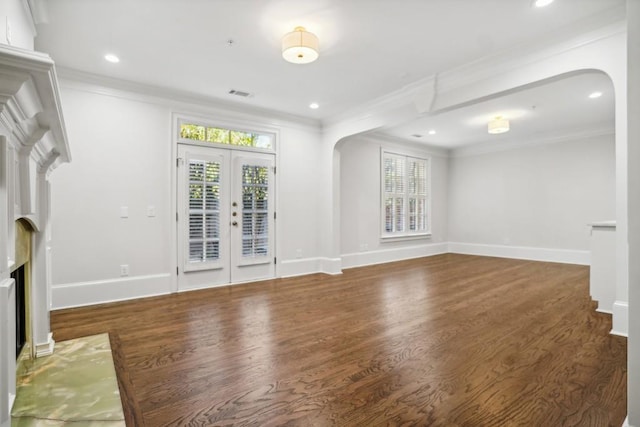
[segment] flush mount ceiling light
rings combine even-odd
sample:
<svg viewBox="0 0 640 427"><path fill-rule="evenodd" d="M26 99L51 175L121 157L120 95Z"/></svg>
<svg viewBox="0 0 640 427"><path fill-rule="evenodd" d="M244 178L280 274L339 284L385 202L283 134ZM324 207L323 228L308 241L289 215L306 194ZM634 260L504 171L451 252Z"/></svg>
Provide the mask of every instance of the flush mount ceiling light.
<svg viewBox="0 0 640 427"><path fill-rule="evenodd" d="M597 91L592 93L589 96L590 99L594 99L598 98L602 96L602 92Z"/></svg>
<svg viewBox="0 0 640 427"><path fill-rule="evenodd" d="M488 126L488 134L499 134L507 132L510 130L509 121L501 116L496 116L494 120L489 121Z"/></svg>
<svg viewBox="0 0 640 427"><path fill-rule="evenodd" d="M313 109L317 109L319 108L319 104L314 102L309 105L309 108Z"/></svg>
<svg viewBox="0 0 640 427"><path fill-rule="evenodd" d="M318 58L319 54L318 50L319 46L318 38L312 33L306 31L304 27L295 27L293 32L287 33L282 40L282 56L286 61L297 64L305 64L313 62Z"/></svg>

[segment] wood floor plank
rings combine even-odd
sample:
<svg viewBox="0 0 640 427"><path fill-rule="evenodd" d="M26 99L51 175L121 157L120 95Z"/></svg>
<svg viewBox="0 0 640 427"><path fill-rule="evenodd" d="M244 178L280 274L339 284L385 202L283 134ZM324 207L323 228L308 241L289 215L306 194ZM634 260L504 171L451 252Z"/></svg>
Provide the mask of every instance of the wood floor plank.
<svg viewBox="0 0 640 427"><path fill-rule="evenodd" d="M448 254L350 270L339 276L314 275L163 296L141 300L52 312L52 328L57 341L112 330L119 338L119 347L137 404L147 426L217 425L260 426L365 426L388 425L477 426L621 426L626 414L626 339L610 335L611 317L596 312L588 293L589 267L506 259Z"/></svg>

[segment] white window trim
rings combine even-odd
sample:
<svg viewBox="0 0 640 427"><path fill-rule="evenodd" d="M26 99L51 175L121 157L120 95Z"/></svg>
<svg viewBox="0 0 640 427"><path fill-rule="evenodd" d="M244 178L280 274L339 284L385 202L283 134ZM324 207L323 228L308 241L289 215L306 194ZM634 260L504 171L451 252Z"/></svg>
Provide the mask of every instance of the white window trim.
<svg viewBox="0 0 640 427"><path fill-rule="evenodd" d="M413 154L402 153L381 148L380 153L380 240L383 242L388 242L414 240L428 238L432 236L432 219L431 215L432 187L431 170L432 160L431 156L421 156ZM417 231L391 232L393 233L386 232L385 225L385 189L384 162L386 154L402 157L406 158L412 158L426 161L427 192L426 203L426 213L427 217L426 224L426 230ZM408 198L405 196L405 221L407 220L408 210ZM407 228L405 222L405 230Z"/></svg>

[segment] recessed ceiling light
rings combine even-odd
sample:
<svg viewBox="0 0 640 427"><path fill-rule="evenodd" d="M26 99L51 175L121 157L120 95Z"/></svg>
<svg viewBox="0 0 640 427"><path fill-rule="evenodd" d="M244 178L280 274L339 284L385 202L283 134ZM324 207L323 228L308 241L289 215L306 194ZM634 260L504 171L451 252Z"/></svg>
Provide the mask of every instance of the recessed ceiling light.
<svg viewBox="0 0 640 427"><path fill-rule="evenodd" d="M433 130L429 130L428 133L430 135L435 135L436 133L436 131L432 129Z"/></svg>
<svg viewBox="0 0 640 427"><path fill-rule="evenodd" d="M535 0L534 2L534 6L540 8L550 5L554 0Z"/></svg>
<svg viewBox="0 0 640 427"><path fill-rule="evenodd" d="M112 63L119 63L120 61L119 57L114 54L106 54L104 57L105 60Z"/></svg>
<svg viewBox="0 0 640 427"><path fill-rule="evenodd" d="M319 104L314 102L309 105L309 108L313 109L317 109L319 108Z"/></svg>
<svg viewBox="0 0 640 427"><path fill-rule="evenodd" d="M602 92L597 91L592 93L589 96L589 98L594 99L601 97L603 95Z"/></svg>

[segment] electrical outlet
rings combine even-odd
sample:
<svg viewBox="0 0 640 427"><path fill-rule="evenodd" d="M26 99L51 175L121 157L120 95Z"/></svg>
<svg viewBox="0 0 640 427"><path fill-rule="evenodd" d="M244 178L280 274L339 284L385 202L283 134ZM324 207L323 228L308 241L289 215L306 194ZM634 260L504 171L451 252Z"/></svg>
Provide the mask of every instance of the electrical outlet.
<svg viewBox="0 0 640 427"><path fill-rule="evenodd" d="M126 206L121 206L120 209L120 218L128 218L129 214L128 207Z"/></svg>
<svg viewBox="0 0 640 427"><path fill-rule="evenodd" d="M296 252L296 257L297 259L301 259L302 257L302 251L301 249L297 249Z"/></svg>
<svg viewBox="0 0 640 427"><path fill-rule="evenodd" d="M122 264L124 265L120 265L120 273L121 277L124 277L129 275L129 265L127 264Z"/></svg>
<svg viewBox="0 0 640 427"><path fill-rule="evenodd" d="M147 216L150 217L155 217L156 215L156 211L155 206L151 205L147 207Z"/></svg>

